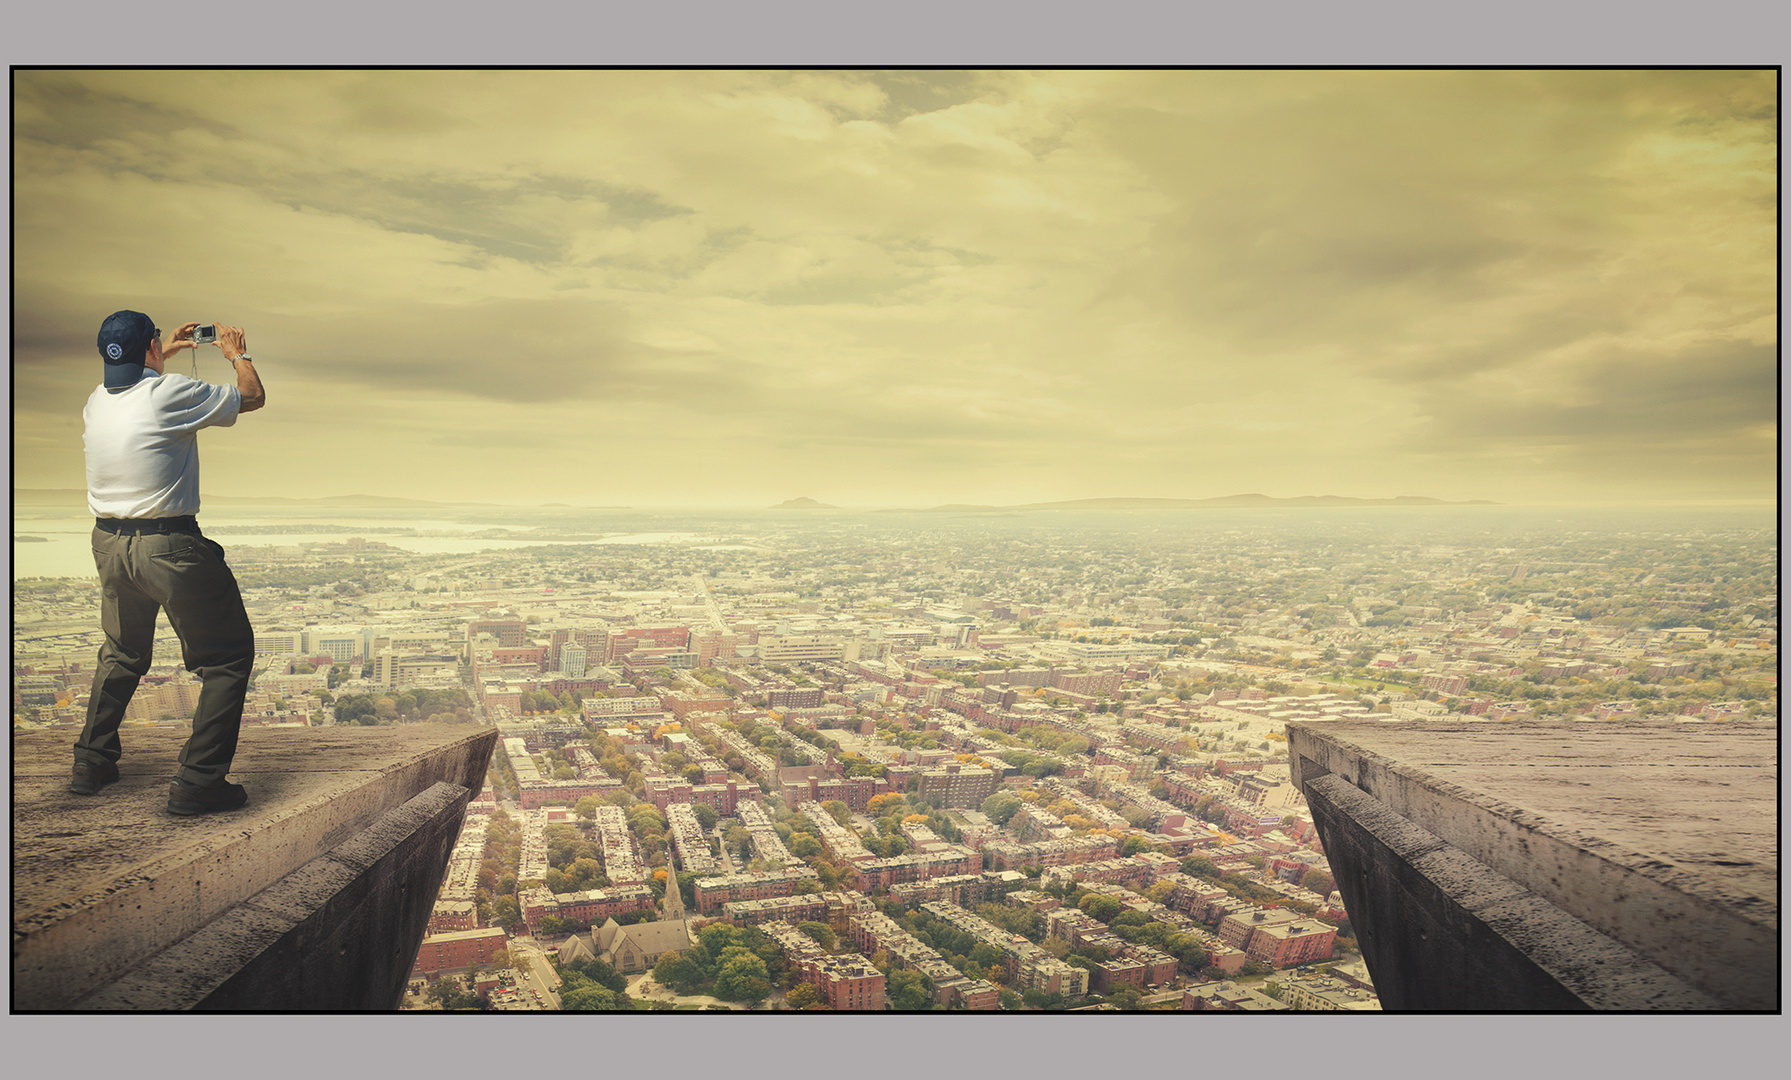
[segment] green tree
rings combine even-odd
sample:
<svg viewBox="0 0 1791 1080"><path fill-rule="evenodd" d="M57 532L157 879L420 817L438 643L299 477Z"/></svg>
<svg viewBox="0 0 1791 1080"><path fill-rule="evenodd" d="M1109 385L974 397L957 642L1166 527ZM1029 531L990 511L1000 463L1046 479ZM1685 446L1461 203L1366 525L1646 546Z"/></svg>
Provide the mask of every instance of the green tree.
<svg viewBox="0 0 1791 1080"><path fill-rule="evenodd" d="M929 980L919 971L903 968L890 971L886 977L885 1000L890 1010L908 1012L929 1010L932 1003L932 989Z"/></svg>
<svg viewBox="0 0 1791 1080"><path fill-rule="evenodd" d="M804 982L798 984L785 995L785 1003L789 1008L798 1010L810 1008L820 1003L820 995L814 984Z"/></svg>
<svg viewBox="0 0 1791 1080"><path fill-rule="evenodd" d="M618 994L626 991L626 978L605 961L595 958L582 958L565 964L562 969L562 975L566 980L577 982L588 981Z"/></svg>
<svg viewBox="0 0 1791 1080"><path fill-rule="evenodd" d="M757 1002L770 993L769 971L763 959L745 948L730 948L723 959L715 979L715 995L725 1000Z"/></svg>
<svg viewBox="0 0 1791 1080"><path fill-rule="evenodd" d="M1216 879L1221 876L1221 872L1215 863L1203 856L1192 855L1182 860L1180 867L1183 873L1194 876Z"/></svg>
<svg viewBox="0 0 1791 1080"><path fill-rule="evenodd" d="M1140 1011L1144 994L1138 987L1126 985L1115 989L1110 996L1110 1001L1124 1011Z"/></svg>
<svg viewBox="0 0 1791 1080"><path fill-rule="evenodd" d="M698 934L700 943L709 956L720 957L728 948L743 945L744 935L741 929L724 923L715 923L704 927Z"/></svg>
<svg viewBox="0 0 1791 1080"><path fill-rule="evenodd" d="M1097 893L1084 896L1078 906L1084 913L1103 922L1110 922L1124 909L1124 905L1118 900L1112 897Z"/></svg>
<svg viewBox="0 0 1791 1080"><path fill-rule="evenodd" d="M813 921L803 921L799 923L798 929L830 952L835 951L838 946L837 938L831 927L824 923Z"/></svg>
<svg viewBox="0 0 1791 1080"><path fill-rule="evenodd" d="M579 857L572 862L567 873L573 884L573 892L603 887L607 880L598 861L587 857Z"/></svg>
<svg viewBox="0 0 1791 1080"><path fill-rule="evenodd" d="M661 956L653 970L655 981L679 994L691 994L700 989L707 979L706 973L696 959L674 953L666 953Z"/></svg>
<svg viewBox="0 0 1791 1080"><path fill-rule="evenodd" d="M563 989L560 995L561 1009L568 1012L587 1011L634 1011L634 1002L625 994L621 994L593 983L585 983L570 989Z"/></svg>
<svg viewBox="0 0 1791 1080"><path fill-rule="evenodd" d="M1128 835L1121 843L1117 851L1118 856L1128 858L1141 852L1147 852L1156 850L1153 844L1135 835Z"/></svg>
<svg viewBox="0 0 1791 1080"><path fill-rule="evenodd" d="M513 934L525 924L517 901L514 896L505 895L497 898L493 905L493 913L495 921L508 932Z"/></svg>
<svg viewBox="0 0 1791 1080"><path fill-rule="evenodd" d="M1048 994L1037 990L1026 990L1022 996L1022 1000L1026 1005L1050 1011L1061 1011L1064 1005L1063 995L1059 993Z"/></svg>
<svg viewBox="0 0 1791 1080"><path fill-rule="evenodd" d="M996 792L987 798L982 805L981 810L992 821L999 825L1005 825L1023 805L1022 801L1009 792Z"/></svg>
<svg viewBox="0 0 1791 1080"><path fill-rule="evenodd" d="M335 708L337 722L359 722L365 724L375 723L376 708L373 696L368 694L347 694L338 699Z"/></svg>
<svg viewBox="0 0 1791 1080"><path fill-rule="evenodd" d="M468 989L459 977L446 977L433 984L425 993L425 999L445 1011L481 1009L482 1003L475 993Z"/></svg>

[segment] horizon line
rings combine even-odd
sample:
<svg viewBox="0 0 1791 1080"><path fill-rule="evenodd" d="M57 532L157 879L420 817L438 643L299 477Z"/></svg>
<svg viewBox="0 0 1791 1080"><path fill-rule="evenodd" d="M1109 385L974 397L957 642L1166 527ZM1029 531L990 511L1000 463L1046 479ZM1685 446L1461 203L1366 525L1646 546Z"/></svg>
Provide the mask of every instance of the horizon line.
<svg viewBox="0 0 1791 1080"><path fill-rule="evenodd" d="M754 502L691 501L607 503L572 503L555 500L435 499L361 492L323 496L239 495L213 491L208 498L242 504L303 506L362 499L389 503L388 509L443 509L492 508L632 511L641 510L714 510L808 512L1033 512L1058 510L1113 511L1225 509L1320 510L1355 509L1422 509L1445 508L1501 509L1538 508L1568 509L1774 507L1781 501L1777 497L1632 500L1545 499L1529 501L1445 500L1422 496L1265 496L1255 492L1203 497L1175 496L1112 496L1048 500L1010 504L949 502L926 505L904 502L789 505ZM16 495L86 497L84 488L36 488L13 486ZM1264 498L1274 502L1252 505L1204 505L1237 498ZM1309 499L1336 499L1352 501L1333 505L1277 505ZM1121 502L1179 504L1185 505L1100 506L1090 504ZM381 509L377 506L340 507L333 508Z"/></svg>

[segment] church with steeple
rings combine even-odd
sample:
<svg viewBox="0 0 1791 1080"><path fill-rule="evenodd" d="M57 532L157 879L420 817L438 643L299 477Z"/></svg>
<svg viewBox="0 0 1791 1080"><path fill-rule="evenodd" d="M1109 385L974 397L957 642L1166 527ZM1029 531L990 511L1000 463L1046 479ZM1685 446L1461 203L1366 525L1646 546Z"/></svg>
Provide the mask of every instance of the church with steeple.
<svg viewBox="0 0 1791 1080"><path fill-rule="evenodd" d="M675 873L668 865L665 895L661 903L661 917L654 921L621 926L612 916L592 932L592 946L598 957L622 974L634 974L650 970L666 953L681 953L696 943L682 899Z"/></svg>

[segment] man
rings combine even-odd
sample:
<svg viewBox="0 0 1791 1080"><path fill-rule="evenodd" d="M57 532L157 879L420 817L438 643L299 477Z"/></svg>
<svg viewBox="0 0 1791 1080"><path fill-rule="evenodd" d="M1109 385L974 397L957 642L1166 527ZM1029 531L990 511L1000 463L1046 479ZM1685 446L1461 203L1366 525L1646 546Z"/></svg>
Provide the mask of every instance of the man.
<svg viewBox="0 0 1791 1080"><path fill-rule="evenodd" d="M200 504L197 432L203 427L233 425L239 414L262 408L266 398L241 329L218 324L216 344L236 373L236 386L212 385L164 369L168 356L193 347L194 322L181 325L165 348L160 330L142 312L118 311L105 319L97 337L105 375L84 406L84 439L89 505L97 520L91 542L102 588L101 619L105 640L99 650L84 729L75 745L71 792L90 796L118 778L119 728L130 699L150 663L157 610L165 610L180 641L185 667L203 679L193 725L170 788L168 811L183 816L238 809L247 803L245 788L228 780L254 655L253 634L235 578L224 562L224 548L201 535L195 516Z"/></svg>

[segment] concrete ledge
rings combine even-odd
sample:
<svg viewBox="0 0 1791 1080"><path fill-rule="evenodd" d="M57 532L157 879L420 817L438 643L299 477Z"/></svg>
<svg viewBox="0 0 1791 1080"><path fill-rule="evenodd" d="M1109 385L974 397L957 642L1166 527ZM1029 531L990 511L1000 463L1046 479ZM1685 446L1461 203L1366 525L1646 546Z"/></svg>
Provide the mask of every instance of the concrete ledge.
<svg viewBox="0 0 1791 1080"><path fill-rule="evenodd" d="M250 805L232 813L183 819L165 813L166 792L185 733L159 729L125 729L121 781L90 798L66 793L72 741L66 732L14 732L12 1008L19 1010L71 1008L329 851L335 850L438 782L476 791L496 741L496 729L422 725L402 728L244 729L232 777L249 789Z"/></svg>
<svg viewBox="0 0 1791 1080"><path fill-rule="evenodd" d="M398 1006L472 791L439 782L341 846L312 861L124 977L77 1002L73 1008L90 1010L195 1009L202 1011L279 1010L391 1010Z"/></svg>
<svg viewBox="0 0 1791 1080"><path fill-rule="evenodd" d="M1371 973L1385 1009L1494 1011L1544 1009L1713 1010L1721 1004L1406 820L1336 776L1315 778L1306 788L1309 804L1327 839L1327 852L1365 952L1373 942Z"/></svg>
<svg viewBox="0 0 1791 1080"><path fill-rule="evenodd" d="M1376 903L1396 903L1397 890L1374 898L1376 873L1403 881L1400 862L1420 867L1422 853L1372 835L1373 814L1322 778L1335 777L1408 826L1419 829L1489 874L1671 975L1700 998L1676 998L1633 974L1620 975L1597 941L1584 941L1612 982L1630 990L1596 989L1582 979L1569 987L1588 1008L1697 1008L1778 1009L1777 814L1777 727L1755 724L1701 726L1636 721L1614 723L1295 723L1288 726L1295 780L1315 808L1325 801L1330 820L1317 822L1382 998L1392 1007L1572 1008L1543 1000L1514 1006L1435 1006L1422 996L1402 1003L1383 986L1375 955L1397 956L1404 945L1383 939L1406 929L1372 910ZM1525 918L1498 920L1488 907L1485 924L1520 951L1542 948ZM1530 958L1564 979L1562 964L1537 953ZM1400 886L1416 905L1421 890L1408 880Z"/></svg>

